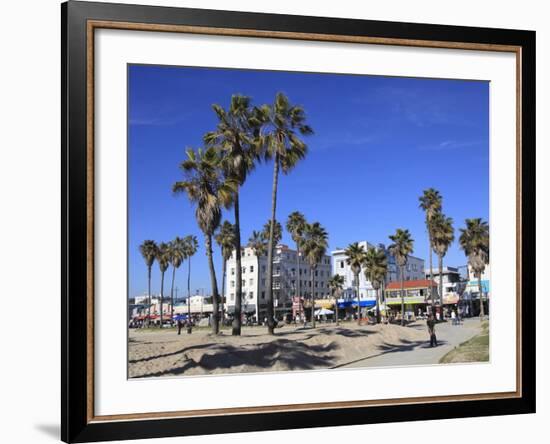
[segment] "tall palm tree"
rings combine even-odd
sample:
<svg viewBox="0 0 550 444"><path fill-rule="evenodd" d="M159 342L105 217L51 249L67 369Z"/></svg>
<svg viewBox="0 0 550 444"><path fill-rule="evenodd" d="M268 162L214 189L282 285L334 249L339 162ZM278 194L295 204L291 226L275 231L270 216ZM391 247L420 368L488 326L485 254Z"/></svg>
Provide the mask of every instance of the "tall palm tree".
<svg viewBox="0 0 550 444"><path fill-rule="evenodd" d="M172 277L170 297L171 301L171 321L173 321L174 311L174 293L175 273L177 268L179 268L186 257L185 248L185 240L177 236L174 240L169 243L169 248L170 260L172 267Z"/></svg>
<svg viewBox="0 0 550 444"><path fill-rule="evenodd" d="M355 291L357 299L357 309L358 325L361 325L360 295L360 280L359 276L364 262L365 251L363 247L358 242L354 242L348 246L345 250L345 254L347 257L346 261L347 265L349 265L354 276L354 281Z"/></svg>
<svg viewBox="0 0 550 444"><path fill-rule="evenodd" d="M198 241L195 235L189 235L184 238L185 248L185 256L188 262L187 290L188 298L187 296L188 317L189 321L191 317L191 281L191 257L197 252L198 248Z"/></svg>
<svg viewBox="0 0 550 444"><path fill-rule="evenodd" d="M433 236L432 221L436 214L441 211L442 203L442 198L439 192L433 188L425 189L419 199L420 203L420 207L425 213L426 229L427 227L429 242L429 261L430 279L433 279L433 263L432 252L434 247L433 244ZM429 294L431 302L431 309L432 313L435 313L435 304L432 285L429 285ZM443 317L443 305L441 305L441 311Z"/></svg>
<svg viewBox="0 0 550 444"><path fill-rule="evenodd" d="M370 281L373 288L376 292L376 296L377 312L376 310L377 323L380 323L380 305L381 301L380 294L380 289L384 282L386 277L388 267L386 254L384 250L371 247L367 249L364 259L364 267L365 265L364 273L367 280Z"/></svg>
<svg viewBox="0 0 550 444"><path fill-rule="evenodd" d="M205 245L209 268L211 281L213 311L212 318L212 334L219 334L219 317L218 306L219 296L213 259L212 242L212 236L220 224L222 215L222 207L228 207L232 204L237 185L233 179L224 177L221 171L221 156L214 147L203 149L199 148L196 152L192 149L187 149L187 159L182 162L180 166L186 180L174 183L173 188L174 193L186 193L190 201L196 205L195 215L198 225L205 237Z"/></svg>
<svg viewBox="0 0 550 444"><path fill-rule="evenodd" d="M332 294L335 299L335 307L336 325L340 325L339 324L338 299L341 294L345 281L344 275L335 274L329 279L328 284Z"/></svg>
<svg viewBox="0 0 550 444"><path fill-rule="evenodd" d="M466 219L466 228L460 228L461 234L459 240L460 245L468 258L469 264L478 280L478 286L480 305L480 321L484 318L485 314L483 302L483 294L481 280L481 276L485 269L485 265L489 263L489 224L478 217L473 219Z"/></svg>
<svg viewBox="0 0 550 444"><path fill-rule="evenodd" d="M254 168L259 158L255 134L257 130L250 106L251 98L241 95L233 95L227 110L217 104L211 105L218 119L217 129L206 134L203 139L208 146L216 146L222 153L222 168L226 177L232 179L236 185L233 206L235 219L234 230L234 240L236 255L236 293L235 314L233 324L232 335L241 335L241 317L242 283L240 217L239 191L245 182L249 174Z"/></svg>
<svg viewBox="0 0 550 444"><path fill-rule="evenodd" d="M163 310L164 288L164 279L165 273L168 268L170 264L171 256L170 245L167 243L161 242L158 246L156 258L161 274L160 300L160 327L163 327Z"/></svg>
<svg viewBox="0 0 550 444"><path fill-rule="evenodd" d="M432 220L432 238L433 250L438 257L439 275L439 293L441 301L441 307L443 307L443 259L455 238L452 218L446 216L442 213L438 211Z"/></svg>
<svg viewBox="0 0 550 444"><path fill-rule="evenodd" d="M300 308L303 316L303 307L301 303L301 284L300 261L300 244L303 237L303 233L306 223L307 223L304 215L297 211L293 211L288 217L286 224L286 228L296 245L297 254L296 257L296 281L295 289L296 287L295 295L298 299Z"/></svg>
<svg viewBox="0 0 550 444"><path fill-rule="evenodd" d="M146 240L139 246L140 252L144 259L147 267L148 273L148 318L147 323L151 322L150 321L151 311L151 275L152 267L156 257L157 253L157 247L156 243L152 240Z"/></svg>
<svg viewBox="0 0 550 444"><path fill-rule="evenodd" d="M393 243L388 247L389 251L395 258L397 264L400 270L401 294L401 325L404 325L405 321L404 296L405 298L404 281L404 275L405 267L408 261L408 257L413 251L413 246L414 242L410 234L409 230L397 229L394 235L390 235L389 238Z"/></svg>
<svg viewBox="0 0 550 444"><path fill-rule="evenodd" d="M226 262L230 259L235 248L235 226L228 221L225 221L221 226L219 231L215 238L220 248L222 257L222 281L221 302L220 313L222 324L223 326L224 314L224 301L225 293L226 271Z"/></svg>
<svg viewBox="0 0 550 444"><path fill-rule="evenodd" d="M255 108L255 115L260 128L258 140L258 145L263 149L263 155L266 160L274 159L271 207L271 223L268 247L267 270L267 301L268 333L272 335L274 330L273 307L272 271L273 265L274 229L276 214L277 192L279 169L285 174L289 173L298 162L307 155L307 147L300 137L314 133L307 124L304 111L300 106L292 105L283 93L277 93L273 104Z"/></svg>
<svg viewBox="0 0 550 444"><path fill-rule="evenodd" d="M304 258L308 263L310 267L312 287L311 296L311 315L313 328L315 328L315 296L314 292L315 272L319 263L321 262L326 253L328 246L328 235L325 229L321 226L319 222L316 222L311 224L307 223L303 232L303 239L301 243L301 247L304 255Z"/></svg>

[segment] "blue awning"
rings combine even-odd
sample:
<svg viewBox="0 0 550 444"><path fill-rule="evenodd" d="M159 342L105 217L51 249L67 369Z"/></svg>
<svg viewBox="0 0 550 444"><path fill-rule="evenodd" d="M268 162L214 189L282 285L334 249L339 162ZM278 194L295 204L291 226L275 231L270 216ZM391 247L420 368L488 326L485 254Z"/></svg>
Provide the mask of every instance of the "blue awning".
<svg viewBox="0 0 550 444"><path fill-rule="evenodd" d="M350 307L357 308L357 301L353 300L349 300L351 301L338 302L338 308L348 308ZM361 300L359 304L361 308L367 308L372 307L376 305L376 300L372 299L373 300Z"/></svg>

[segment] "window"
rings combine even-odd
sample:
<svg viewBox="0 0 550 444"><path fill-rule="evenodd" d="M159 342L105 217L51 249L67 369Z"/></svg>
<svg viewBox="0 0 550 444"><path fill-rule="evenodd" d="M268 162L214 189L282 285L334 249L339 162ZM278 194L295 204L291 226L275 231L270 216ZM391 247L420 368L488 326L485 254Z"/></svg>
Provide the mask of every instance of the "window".
<svg viewBox="0 0 550 444"><path fill-rule="evenodd" d="M344 261L340 261L340 268L343 269L344 267Z"/></svg>
<svg viewBox="0 0 550 444"><path fill-rule="evenodd" d="M244 278L242 281L242 285L243 287L246 286L246 281Z"/></svg>
<svg viewBox="0 0 550 444"><path fill-rule="evenodd" d="M245 274L246 272L246 267L242 267L242 273Z"/></svg>
<svg viewBox="0 0 550 444"><path fill-rule="evenodd" d="M250 272L253 273L254 271L254 267L252 264L250 267Z"/></svg>
<svg viewBox="0 0 550 444"><path fill-rule="evenodd" d="M260 282L262 282L262 286L264 286L264 288L266 284L266 280L265 279L261 279L263 280Z"/></svg>
<svg viewBox="0 0 550 444"><path fill-rule="evenodd" d="M235 268L231 268L231 275L235 275Z"/></svg>
<svg viewBox="0 0 550 444"><path fill-rule="evenodd" d="M254 281L255 280L251 279L249 281L249 286L253 286L254 285Z"/></svg>
<svg viewBox="0 0 550 444"><path fill-rule="evenodd" d="M261 298L264 299L265 299L265 291L262 291L261 294Z"/></svg>
<svg viewBox="0 0 550 444"><path fill-rule="evenodd" d="M235 287L235 282L233 279L230 284L230 285L232 288Z"/></svg>
<svg viewBox="0 0 550 444"><path fill-rule="evenodd" d="M230 296L230 300L233 301L234 301L235 296L234 293L231 293Z"/></svg>
<svg viewBox="0 0 550 444"><path fill-rule="evenodd" d="M265 273L266 271L266 267L264 264L262 267L262 272Z"/></svg>
<svg viewBox="0 0 550 444"><path fill-rule="evenodd" d="M249 292L249 299L253 299L254 295L254 292Z"/></svg>

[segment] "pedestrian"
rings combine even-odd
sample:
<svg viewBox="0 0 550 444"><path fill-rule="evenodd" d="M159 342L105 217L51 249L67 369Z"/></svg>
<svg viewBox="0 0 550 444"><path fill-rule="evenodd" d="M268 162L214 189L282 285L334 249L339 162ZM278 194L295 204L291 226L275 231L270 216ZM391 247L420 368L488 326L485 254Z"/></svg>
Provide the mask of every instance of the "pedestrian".
<svg viewBox="0 0 550 444"><path fill-rule="evenodd" d="M177 322L177 334L179 335L181 334L181 330L183 325L181 319L178 319Z"/></svg>
<svg viewBox="0 0 550 444"><path fill-rule="evenodd" d="M437 340L435 332L435 323L436 323L433 315L431 313L428 318L427 323L428 330L430 337L430 347L432 347L437 346Z"/></svg>
<svg viewBox="0 0 550 444"><path fill-rule="evenodd" d="M454 309L451 312L452 325L455 326L457 325L456 318L456 313Z"/></svg>

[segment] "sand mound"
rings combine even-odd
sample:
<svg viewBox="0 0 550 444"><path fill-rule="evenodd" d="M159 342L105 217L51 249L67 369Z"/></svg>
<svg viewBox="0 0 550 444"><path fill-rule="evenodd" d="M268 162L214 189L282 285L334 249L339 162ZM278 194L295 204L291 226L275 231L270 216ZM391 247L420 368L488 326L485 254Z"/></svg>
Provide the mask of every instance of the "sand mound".
<svg viewBox="0 0 550 444"><path fill-rule="evenodd" d="M358 326L350 324L339 327L332 325L309 329L286 327L277 330L277 335L267 336L263 328L246 328L241 337L227 334L213 336L203 331L194 332L190 335L184 334L178 336L172 331L161 331L153 333L146 333L132 330L130 334L129 353L129 377L150 377L276 371L335 368L351 362L390 352L404 346L413 346L427 340L427 333L422 329L392 325Z"/></svg>

